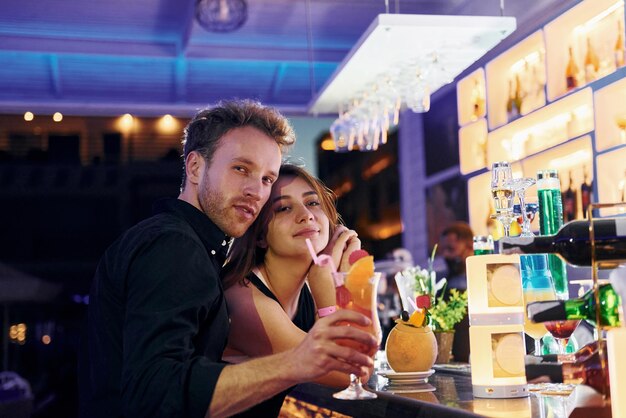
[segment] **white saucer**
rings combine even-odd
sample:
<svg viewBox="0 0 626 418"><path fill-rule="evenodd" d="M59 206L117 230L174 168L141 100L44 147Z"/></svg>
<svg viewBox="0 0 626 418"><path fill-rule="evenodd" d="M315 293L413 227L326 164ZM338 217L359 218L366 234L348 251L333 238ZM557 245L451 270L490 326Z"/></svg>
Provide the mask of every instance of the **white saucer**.
<svg viewBox="0 0 626 418"><path fill-rule="evenodd" d="M406 383L415 383L422 382L426 383L431 375L435 373L435 370L431 369L424 372L401 372L385 371L387 372L380 371L379 374L380 375L387 378L395 384Z"/></svg>

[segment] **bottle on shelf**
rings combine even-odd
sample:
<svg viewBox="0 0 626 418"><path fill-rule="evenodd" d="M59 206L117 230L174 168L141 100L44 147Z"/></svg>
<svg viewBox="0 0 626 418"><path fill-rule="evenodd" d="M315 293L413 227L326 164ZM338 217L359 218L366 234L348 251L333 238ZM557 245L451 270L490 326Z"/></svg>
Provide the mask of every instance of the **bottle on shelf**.
<svg viewBox="0 0 626 418"><path fill-rule="evenodd" d="M568 222L576 219L577 215L577 193L573 186L572 172L570 170L569 175L569 185L567 190L562 194L563 210L564 222Z"/></svg>
<svg viewBox="0 0 626 418"><path fill-rule="evenodd" d="M598 291L598 297L600 304L598 309L596 309L596 301L593 288L580 298L565 300L542 301L529 303L526 308L528 317L533 322L542 322L562 320L572 320L583 319L593 324L597 324L598 318L600 327L617 327L621 325L619 313L619 308L622 301L611 285L607 283L599 286Z"/></svg>
<svg viewBox="0 0 626 418"><path fill-rule="evenodd" d="M582 213L583 219L587 219L588 217L587 215L588 207L591 202L593 187L592 188L593 183L588 181L588 173L586 167L587 166L583 166L583 182L581 186L581 199Z"/></svg>
<svg viewBox="0 0 626 418"><path fill-rule="evenodd" d="M585 58L585 77L587 83L594 81L596 79L600 64L599 63L599 59L592 44L590 36L587 39L587 50Z"/></svg>
<svg viewBox="0 0 626 418"><path fill-rule="evenodd" d="M567 91L573 90L573 89L577 88L579 84L578 79L579 73L579 69L576 63L573 52L573 49L570 45L569 50L569 57L568 62L566 68L566 83Z"/></svg>
<svg viewBox="0 0 626 418"><path fill-rule="evenodd" d="M608 395L610 390L608 366L607 353L606 349L594 350L592 354L580 360L573 362L561 363L549 363L527 364L525 368L527 379L531 380L541 376L547 376L551 382L571 384L584 384L591 387L603 395Z"/></svg>
<svg viewBox="0 0 626 418"><path fill-rule="evenodd" d="M549 170L540 170L537 174L537 182L540 231L541 235L551 235L557 233L563 224L563 205L562 201L560 181L556 170L551 169ZM549 257L549 263L557 295L561 299L567 299L568 295L568 283L565 263L552 253Z"/></svg>
<svg viewBox="0 0 626 418"><path fill-rule="evenodd" d="M578 266L589 266L593 263L591 257L590 220L577 220L565 224L555 235L528 237L508 237L500 239L499 243L500 253L526 253L530 254L541 253L548 253L557 254L570 264ZM594 219L593 223L595 243L596 261L602 262L603 266L609 268L618 265L626 259L626 217L608 218Z"/></svg>
<svg viewBox="0 0 626 418"><path fill-rule="evenodd" d="M619 181L618 185L618 189L620 192L620 202L626 202L626 173L625 171L624 177Z"/></svg>
<svg viewBox="0 0 626 418"><path fill-rule="evenodd" d="M510 78L509 81L509 92L507 101L506 106L507 114L507 118L509 121L519 115L519 110L517 107L515 99L515 93L516 89L515 84L515 78Z"/></svg>
<svg viewBox="0 0 626 418"><path fill-rule="evenodd" d="M485 106L486 102L484 89L480 82L478 78L474 79L474 83L471 94L473 107L472 113L471 120L474 121L485 115Z"/></svg>
<svg viewBox="0 0 626 418"><path fill-rule="evenodd" d="M519 74L516 74L515 79L516 77L516 85L514 98L515 106L517 110L518 114L522 114L522 107L524 104L524 96L525 96L522 90L522 84L521 79Z"/></svg>
<svg viewBox="0 0 626 418"><path fill-rule="evenodd" d="M624 66L625 60L625 52L624 31L621 19L618 19L617 24L618 28L617 33L617 37L616 42L614 48L614 59L615 67L618 68Z"/></svg>

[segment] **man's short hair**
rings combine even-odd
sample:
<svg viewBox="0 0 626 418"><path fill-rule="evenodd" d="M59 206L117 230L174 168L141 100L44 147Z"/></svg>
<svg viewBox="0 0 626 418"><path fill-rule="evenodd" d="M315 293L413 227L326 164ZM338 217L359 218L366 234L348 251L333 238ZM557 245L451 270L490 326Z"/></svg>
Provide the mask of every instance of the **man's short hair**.
<svg viewBox="0 0 626 418"><path fill-rule="evenodd" d="M215 106L199 111L188 124L185 128L182 142L183 146L183 157L185 161L190 152L195 151L202 155L209 165L222 137L232 129L249 126L253 127L275 140L281 150L295 142L295 134L288 120L276 109L265 106L258 102L250 100L231 100L220 102ZM184 189L186 177L183 169L183 174L181 190Z"/></svg>
<svg viewBox="0 0 626 418"><path fill-rule="evenodd" d="M450 234L455 234L459 240L465 241L471 244L473 243L473 232L470 226L465 222L458 221L453 223L444 229L441 235L446 236Z"/></svg>

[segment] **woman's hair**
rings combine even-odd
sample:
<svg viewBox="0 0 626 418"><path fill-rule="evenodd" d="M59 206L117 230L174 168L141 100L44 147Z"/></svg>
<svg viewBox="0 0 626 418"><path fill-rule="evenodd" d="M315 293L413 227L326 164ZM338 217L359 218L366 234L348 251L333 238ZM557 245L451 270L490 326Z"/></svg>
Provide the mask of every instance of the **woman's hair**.
<svg viewBox="0 0 626 418"><path fill-rule="evenodd" d="M225 267L222 273L222 280L225 288L229 288L238 282L242 285L248 285L246 277L255 266L259 265L263 262L267 249L258 245L260 241L265 240L269 224L274 215L272 208L273 203L270 199L262 208L257 218L242 237L235 239L233 244ZM309 173L303 168L292 164L284 163L280 168L278 180L285 178L301 178L316 192L319 197L322 209L330 221L330 235L336 226L342 222L335 205L336 195L317 178Z"/></svg>

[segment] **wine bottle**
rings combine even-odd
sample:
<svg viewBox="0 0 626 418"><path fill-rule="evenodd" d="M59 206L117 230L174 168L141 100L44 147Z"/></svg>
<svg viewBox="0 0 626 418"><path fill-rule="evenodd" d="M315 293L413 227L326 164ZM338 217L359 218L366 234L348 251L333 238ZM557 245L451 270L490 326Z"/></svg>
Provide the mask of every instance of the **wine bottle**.
<svg viewBox="0 0 626 418"><path fill-rule="evenodd" d="M623 66L625 62L625 55L624 31L621 19L618 19L617 26L618 24L617 39L614 48L614 60L616 68L619 68Z"/></svg>
<svg viewBox="0 0 626 418"><path fill-rule="evenodd" d="M567 222L571 221L575 219L577 214L577 199L576 192L573 187L572 173L570 170L569 175L569 184L568 189L564 192L562 196L564 221Z"/></svg>
<svg viewBox="0 0 626 418"><path fill-rule="evenodd" d="M581 186L581 200L583 220L587 218L588 207L591 201L592 191L592 183L588 183L588 174L585 166L583 166L584 176L583 184Z"/></svg>
<svg viewBox="0 0 626 418"><path fill-rule="evenodd" d="M595 52L591 42L591 38L589 36L587 39L587 52L585 58L585 72L586 82L588 83L596 79L599 68L599 59Z"/></svg>
<svg viewBox="0 0 626 418"><path fill-rule="evenodd" d="M571 384L584 384L590 386L601 394L608 395L610 389L607 356L607 351L604 349L595 351L590 355L581 360L569 363L543 363L529 364L525 365L526 377L530 381L541 376L547 376L551 382Z"/></svg>
<svg viewBox="0 0 626 418"><path fill-rule="evenodd" d="M509 79L509 91L507 103L506 102L507 117L509 121L519 115L519 110L516 106L515 97L515 93L516 89L514 85L515 79L511 78L513 79Z"/></svg>
<svg viewBox="0 0 626 418"><path fill-rule="evenodd" d="M515 77L516 79L516 86L514 98L515 107L516 107L518 114L522 114L522 107L524 103L524 96L525 96L522 91L522 84L519 73L518 75L517 73Z"/></svg>
<svg viewBox="0 0 626 418"><path fill-rule="evenodd" d="M508 254L513 253L526 253L530 254L541 253L552 253L560 255L564 260L573 265L580 266L591 266L591 257L590 222L586 220L577 220L565 224L555 235L547 236L523 237L504 237L499 240L500 253ZM617 266L620 260L626 260L626 218L609 218L595 219L593 222L596 253L596 261L603 261L606 267L610 267L610 262L614 261Z"/></svg>
<svg viewBox="0 0 626 418"><path fill-rule="evenodd" d="M607 327L615 327L620 326L619 307L621 303L621 299L610 284L603 284L598 288L600 305L597 313L596 310L596 302L593 288L580 298L574 299L532 302L527 305L527 314L529 319L534 322L543 322L559 320L579 319L583 319L595 324L599 315L600 326Z"/></svg>
<svg viewBox="0 0 626 418"><path fill-rule="evenodd" d="M563 208L560 183L557 170L541 170L537 172L537 182L540 231L541 235L549 235L557 233L563 224ZM561 299L568 299L568 284L566 267L563 261L554 255L549 255L550 270L552 274L557 295Z"/></svg>
<svg viewBox="0 0 626 418"><path fill-rule="evenodd" d="M485 95L484 90L481 85L478 79L474 79L474 85L472 91L472 98L473 108L471 120L474 121L481 117L485 114Z"/></svg>
<svg viewBox="0 0 626 418"><path fill-rule="evenodd" d="M578 76L579 70L574 57L572 48L570 45L569 50L569 59L566 68L566 83L567 91L572 90L578 87Z"/></svg>

